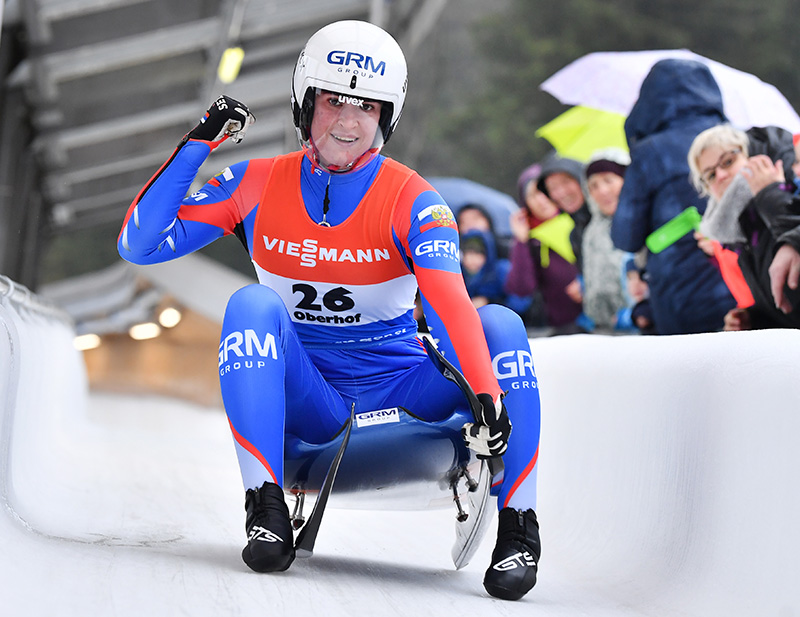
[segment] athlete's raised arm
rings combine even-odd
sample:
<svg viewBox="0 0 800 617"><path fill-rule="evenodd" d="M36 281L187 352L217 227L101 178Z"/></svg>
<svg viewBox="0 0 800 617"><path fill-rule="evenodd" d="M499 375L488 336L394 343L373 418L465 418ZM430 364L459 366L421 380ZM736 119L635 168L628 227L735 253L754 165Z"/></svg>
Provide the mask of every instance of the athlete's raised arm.
<svg viewBox="0 0 800 617"><path fill-rule="evenodd" d="M118 251L125 260L141 264L162 262L189 253L234 230L247 214L246 206L235 198L251 161L228 168L191 196L186 195L200 168L214 148L230 137L236 142L240 141L253 118L245 106L226 96L222 96L214 102L198 125L184 137L170 157L135 197L126 215L118 240Z"/></svg>

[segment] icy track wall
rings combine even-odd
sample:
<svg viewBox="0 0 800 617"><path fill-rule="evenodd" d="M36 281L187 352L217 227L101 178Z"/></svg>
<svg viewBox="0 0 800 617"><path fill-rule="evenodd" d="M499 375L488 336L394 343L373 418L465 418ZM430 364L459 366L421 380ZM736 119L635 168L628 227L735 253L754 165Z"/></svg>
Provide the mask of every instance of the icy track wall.
<svg viewBox="0 0 800 617"><path fill-rule="evenodd" d="M595 592L613 597L616 604L654 615L764 616L787 617L800 615L800 368L800 331L777 330L662 337L597 337L588 335L531 340L543 408L539 506L543 543L541 579L545 580L552 565L565 570L564 577L590 587Z"/></svg>
<svg viewBox="0 0 800 617"><path fill-rule="evenodd" d="M67 315L4 276L0 276L0 406L0 500L4 509L26 527L31 528L35 510L24 503L42 503L41 493L49 479L43 476L42 470L59 469L59 431L62 419L72 412L85 409L88 390L85 368L80 354L73 346L74 329ZM38 492L40 496L32 501L24 497Z"/></svg>

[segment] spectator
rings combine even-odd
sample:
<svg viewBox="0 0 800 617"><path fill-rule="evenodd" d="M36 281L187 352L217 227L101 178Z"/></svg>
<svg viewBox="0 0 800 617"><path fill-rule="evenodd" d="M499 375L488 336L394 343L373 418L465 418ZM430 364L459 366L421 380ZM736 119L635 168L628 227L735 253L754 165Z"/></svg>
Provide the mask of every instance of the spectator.
<svg viewBox="0 0 800 617"><path fill-rule="evenodd" d="M791 133L775 127L749 129L746 133L726 124L705 130L694 140L688 156L693 182L701 195L709 195L709 203L700 228L702 235L737 250L739 268L752 294L753 304L748 307L737 307L726 314L724 330L739 330L768 328L800 328L800 293L797 289L797 275L800 268L800 200L794 193L795 186L793 182L794 146Z"/></svg>
<svg viewBox="0 0 800 617"><path fill-rule="evenodd" d="M472 230L489 231L494 232L494 226L490 216L484 207L478 204L469 203L463 206L457 211L456 218L457 224L460 232L464 232Z"/></svg>
<svg viewBox="0 0 800 617"><path fill-rule="evenodd" d="M560 210L570 215L575 224L570 236L570 240L578 269L582 272L582 247L583 233L591 218L591 214L585 200L581 182L583 177L583 165L575 160L554 155L550 155L541 165L541 175L537 183L537 189L553 201Z"/></svg>
<svg viewBox="0 0 800 617"><path fill-rule="evenodd" d="M462 206L456 213L456 221L460 235L470 231L477 231L493 233L494 227L491 217L485 208L479 204L469 203ZM420 297L418 292L415 301L414 317L421 332L428 332ZM477 281L472 290L467 291L473 300L473 304L478 307L486 303L472 295L479 284ZM475 268L475 260L479 258L474 252L468 258L469 269ZM466 280L465 262L462 248L461 268ZM478 276L479 267L470 276ZM508 265L505 274L507 275ZM479 296L484 296L483 292Z"/></svg>
<svg viewBox="0 0 800 617"><path fill-rule="evenodd" d="M656 63L642 84L639 97L624 125L632 158L611 228L611 234L615 247L633 254L644 247L647 236L690 206L695 206L701 214L706 206L689 181L689 169L686 158L691 142L698 133L725 120L720 91L709 70L704 64L695 61L668 59ZM698 247L690 232L677 241L660 252L647 257L647 279L656 331L660 334L681 334L722 330L725 314L736 304L719 272Z"/></svg>
<svg viewBox="0 0 800 617"><path fill-rule="evenodd" d="M509 252L510 238L506 237L499 237L495 229L493 220L487 209L483 206L477 203L469 203L462 206L456 213L456 221L460 234L472 230L477 230L491 233L493 237L493 241L496 248L497 255L502 258L507 258Z"/></svg>
<svg viewBox="0 0 800 617"><path fill-rule="evenodd" d="M476 308L492 303L507 306L522 316L531 303L530 298L509 295L503 290L510 268L509 260L498 256L494 236L491 231L474 229L460 235L461 268L468 294Z"/></svg>
<svg viewBox="0 0 800 617"><path fill-rule="evenodd" d="M623 284L624 265L630 254L615 248L610 235L612 219L617 207L620 192L624 183L625 170L630 161L629 155L624 150L608 149L599 151L591 157L585 169L587 196L586 202L591 213L591 220L584 231L582 248L583 258L583 305L585 313L594 322L596 329L608 331L628 327L619 321L620 314L627 306L626 288Z"/></svg>
<svg viewBox="0 0 800 617"><path fill-rule="evenodd" d="M625 275L625 281L629 306L621 315L626 315L632 327L636 328L641 334L656 335L649 298L649 287L645 279L643 268L636 263L636 256L628 254L624 267ZM620 321L627 319L622 316Z"/></svg>
<svg viewBox="0 0 800 617"><path fill-rule="evenodd" d="M507 293L522 296L531 296L537 293L541 297L547 325L557 334L585 331L576 323L582 312L580 283L569 236L575 223L567 213L559 213L557 206L536 186L542 166L534 165L523 171L518 182L518 187L522 208L511 216L511 227L514 238L511 253L511 267L505 287Z"/></svg>

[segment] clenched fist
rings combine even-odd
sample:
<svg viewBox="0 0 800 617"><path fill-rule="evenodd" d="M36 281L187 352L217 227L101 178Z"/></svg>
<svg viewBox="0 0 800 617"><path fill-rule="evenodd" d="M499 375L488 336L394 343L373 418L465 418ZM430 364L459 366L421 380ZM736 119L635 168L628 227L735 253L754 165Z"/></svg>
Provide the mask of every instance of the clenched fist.
<svg viewBox="0 0 800 617"><path fill-rule="evenodd" d="M254 122L255 118L244 104L225 95L221 95L208 109L204 116L197 125L186 135L190 139L200 140L212 143L212 150L230 136L235 143L239 143L243 138L248 127Z"/></svg>

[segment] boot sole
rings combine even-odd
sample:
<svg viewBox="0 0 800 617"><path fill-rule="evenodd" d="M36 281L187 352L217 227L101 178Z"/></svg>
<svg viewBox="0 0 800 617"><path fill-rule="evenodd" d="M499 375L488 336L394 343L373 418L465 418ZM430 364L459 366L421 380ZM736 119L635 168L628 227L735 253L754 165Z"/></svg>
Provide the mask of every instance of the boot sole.
<svg viewBox="0 0 800 617"><path fill-rule="evenodd" d="M247 566L254 571L260 573L281 572L289 569L295 558L294 550L289 555L284 554L264 555L257 557L252 557L249 545L242 550L242 559Z"/></svg>

